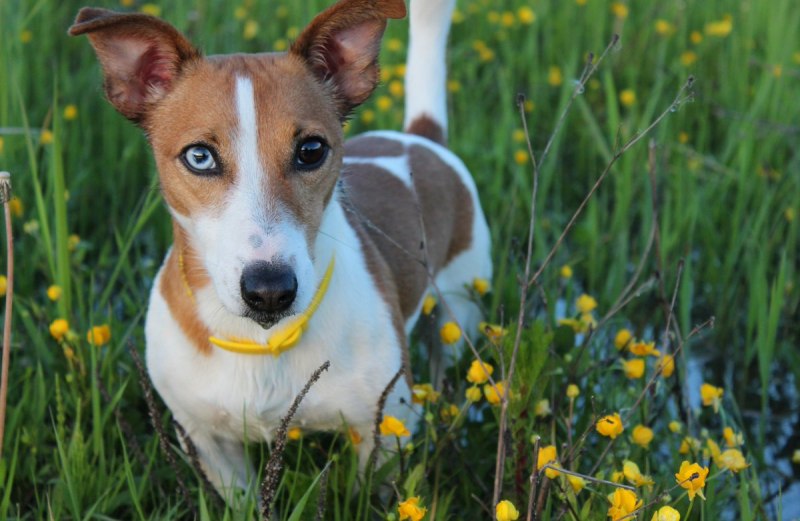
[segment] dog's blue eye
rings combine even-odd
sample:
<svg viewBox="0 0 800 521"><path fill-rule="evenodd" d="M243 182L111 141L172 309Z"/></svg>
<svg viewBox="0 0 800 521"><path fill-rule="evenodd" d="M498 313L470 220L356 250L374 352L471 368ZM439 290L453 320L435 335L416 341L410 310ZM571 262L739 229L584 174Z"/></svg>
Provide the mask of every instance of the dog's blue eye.
<svg viewBox="0 0 800 521"><path fill-rule="evenodd" d="M181 160L188 169L194 173L202 175L219 174L219 168L215 158L215 154L211 149L206 146L200 145L191 145L184 150L181 156Z"/></svg>
<svg viewBox="0 0 800 521"><path fill-rule="evenodd" d="M303 140L296 146L294 161L295 167L301 170L313 170L319 168L325 161L329 147L321 138L311 137Z"/></svg>

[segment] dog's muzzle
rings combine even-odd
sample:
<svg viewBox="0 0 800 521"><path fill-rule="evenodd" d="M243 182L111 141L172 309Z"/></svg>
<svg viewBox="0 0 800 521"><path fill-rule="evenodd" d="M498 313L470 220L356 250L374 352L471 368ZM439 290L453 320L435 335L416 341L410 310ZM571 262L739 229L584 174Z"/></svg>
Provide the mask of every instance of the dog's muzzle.
<svg viewBox="0 0 800 521"><path fill-rule="evenodd" d="M248 308L247 316L265 327L269 327L284 316L295 300L298 286L296 277L292 268L287 265L260 261L249 264L244 268L240 281L241 296Z"/></svg>

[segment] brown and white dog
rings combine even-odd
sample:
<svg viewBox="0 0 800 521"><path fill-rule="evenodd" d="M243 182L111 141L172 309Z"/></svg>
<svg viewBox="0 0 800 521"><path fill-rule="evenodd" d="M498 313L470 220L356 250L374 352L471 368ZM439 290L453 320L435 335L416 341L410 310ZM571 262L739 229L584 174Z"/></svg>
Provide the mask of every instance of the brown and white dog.
<svg viewBox="0 0 800 521"><path fill-rule="evenodd" d="M479 314L466 289L476 277L491 278L489 233L472 178L461 161L444 146L447 132L445 49L454 0L415 0L411 7L411 33L406 82L405 132L372 132L344 141L342 125L352 110L368 98L379 80L377 57L387 19L406 16L403 0L342 0L317 16L285 53L204 56L172 26L154 17L84 7L69 32L88 35L104 71L106 96L118 111L144 129L156 160L163 194L173 219L174 241L153 286L146 323L147 365L155 387L196 445L207 475L226 498L229 487L246 489L253 474L244 454L243 439L270 440L289 405L315 369L329 359L330 369L305 398L293 421L308 430L334 430L348 424L362 436L361 457L370 453L377 398L401 367L408 364L407 337L421 311L422 300L434 281L448 303L443 320L457 320L465 330L474 328ZM409 379L396 385L385 411L414 425ZM235 352L268 345L300 321L302 326L289 344L273 351ZM431 354L437 362L457 356L457 352Z"/></svg>

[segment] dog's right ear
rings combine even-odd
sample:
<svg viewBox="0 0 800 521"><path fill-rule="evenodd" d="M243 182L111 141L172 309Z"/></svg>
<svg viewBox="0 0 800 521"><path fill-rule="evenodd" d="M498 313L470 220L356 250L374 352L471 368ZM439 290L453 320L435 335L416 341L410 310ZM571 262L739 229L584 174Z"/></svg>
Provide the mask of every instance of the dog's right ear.
<svg viewBox="0 0 800 521"><path fill-rule="evenodd" d="M84 8L79 11L74 24L68 29L71 36L87 34L104 71L106 96L120 113L135 122L142 122L151 106L165 96L171 89L175 80L186 63L200 57L199 53L178 30L160 19L142 14L125 14L98 8Z"/></svg>

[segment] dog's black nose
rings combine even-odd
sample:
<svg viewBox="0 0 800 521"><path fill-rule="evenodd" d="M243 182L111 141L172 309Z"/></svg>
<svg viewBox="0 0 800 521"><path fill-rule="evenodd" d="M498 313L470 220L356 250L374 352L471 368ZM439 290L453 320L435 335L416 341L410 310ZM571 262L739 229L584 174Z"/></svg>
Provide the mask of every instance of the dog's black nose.
<svg viewBox="0 0 800 521"><path fill-rule="evenodd" d="M292 269L286 265L263 262L256 262L245 267L241 276L240 285L242 298L251 310L261 313L279 313L289 308L295 299L297 291L297 279Z"/></svg>

